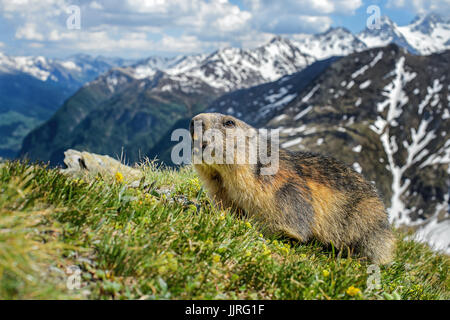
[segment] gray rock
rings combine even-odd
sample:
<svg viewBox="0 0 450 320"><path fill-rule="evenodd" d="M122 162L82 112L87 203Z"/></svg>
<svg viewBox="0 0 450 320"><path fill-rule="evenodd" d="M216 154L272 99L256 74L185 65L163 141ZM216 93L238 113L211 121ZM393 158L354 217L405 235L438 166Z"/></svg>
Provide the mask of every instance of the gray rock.
<svg viewBox="0 0 450 320"><path fill-rule="evenodd" d="M64 162L67 168L62 170L63 173L71 174L72 173L87 173L107 175L113 176L119 172L123 175L124 181L128 181L132 185L136 184L139 185L139 180L143 174L141 170L124 165L119 161L105 155L98 155L93 153L77 151L70 149L64 152L65 157Z"/></svg>

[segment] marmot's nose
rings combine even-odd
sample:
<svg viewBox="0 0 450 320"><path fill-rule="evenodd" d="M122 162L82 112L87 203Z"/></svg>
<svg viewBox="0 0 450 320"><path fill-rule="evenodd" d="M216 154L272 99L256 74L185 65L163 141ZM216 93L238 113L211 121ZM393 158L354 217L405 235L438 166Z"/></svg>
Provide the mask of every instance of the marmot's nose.
<svg viewBox="0 0 450 320"><path fill-rule="evenodd" d="M190 128L189 126L191 137L193 137L195 140L194 134L195 128L198 127L197 131L198 130L201 129L201 133L204 133L206 126L206 119L203 118L202 115L199 115L193 118L192 119L190 123Z"/></svg>

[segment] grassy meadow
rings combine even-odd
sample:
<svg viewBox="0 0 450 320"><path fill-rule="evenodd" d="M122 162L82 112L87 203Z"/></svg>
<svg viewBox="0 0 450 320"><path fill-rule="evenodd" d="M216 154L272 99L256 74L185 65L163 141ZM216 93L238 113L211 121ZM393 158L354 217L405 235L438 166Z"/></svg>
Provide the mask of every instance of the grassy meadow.
<svg viewBox="0 0 450 320"><path fill-rule="evenodd" d="M395 260L390 266L381 266L379 270L379 287L369 285L378 272L362 259L348 257L314 242L302 244L283 238L265 237L252 221L239 219L230 212L216 209L207 197L194 171L189 166L178 170L161 168L149 162L140 167L144 175L138 185L130 186L128 178L119 172L115 176L89 175L69 176L43 165L6 162L0 165L0 299L450 299L449 257L432 252L426 245L406 240L407 235L396 231L398 241ZM71 280L79 276L81 288L73 288Z"/></svg>

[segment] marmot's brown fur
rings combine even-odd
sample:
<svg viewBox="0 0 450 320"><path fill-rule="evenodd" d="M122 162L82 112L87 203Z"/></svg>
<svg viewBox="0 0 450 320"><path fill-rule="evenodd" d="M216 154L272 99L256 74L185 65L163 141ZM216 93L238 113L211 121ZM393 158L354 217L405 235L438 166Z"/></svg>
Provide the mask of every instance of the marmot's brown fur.
<svg viewBox="0 0 450 320"><path fill-rule="evenodd" d="M375 263L384 264L391 261L395 242L390 227L386 210L374 187L353 169L333 158L305 152L295 152L279 149L279 170L273 175L261 175L261 164L209 164L205 163L193 164L200 178L205 185L209 195L217 205L236 209L261 222L268 232L279 233L303 242L314 238L325 244L331 244L340 249L348 248ZM217 129L223 132L238 128L246 130L254 128L233 117L216 113L198 114L191 122L191 135L193 131L193 121L202 123L203 130ZM214 142L212 141L203 141L203 147Z"/></svg>

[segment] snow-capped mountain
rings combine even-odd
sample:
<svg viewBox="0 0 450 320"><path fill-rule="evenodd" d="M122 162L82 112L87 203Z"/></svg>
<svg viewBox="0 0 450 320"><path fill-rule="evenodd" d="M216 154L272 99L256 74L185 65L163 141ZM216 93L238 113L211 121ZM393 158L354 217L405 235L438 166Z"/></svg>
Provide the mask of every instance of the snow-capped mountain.
<svg viewBox="0 0 450 320"><path fill-rule="evenodd" d="M450 48L450 21L434 13L424 16L418 16L409 25L399 26L386 17L381 17L380 29L366 29L355 35L344 28L331 28L325 32L313 35L296 35L290 40L276 37L269 43L254 49L227 48L218 50L210 54L199 54L187 56L165 57L150 57L135 64L132 71L137 79L152 77L158 70L175 77L186 76L200 78L216 88L232 89L275 80L287 74L295 72L317 60L321 60L332 56L343 56L370 48L384 46L390 43L395 43L413 53L425 55ZM44 57L11 57L0 53L0 72L24 72L41 80L61 81L69 77L82 80L93 79L93 75L99 75L114 67L130 66L134 61L124 59L100 57L94 58L87 55L77 55L64 59L48 59Z"/></svg>
<svg viewBox="0 0 450 320"><path fill-rule="evenodd" d="M0 52L0 74L13 74L24 73L42 81L65 82L73 82L73 85L79 86L85 82L93 79L103 73L114 67L125 66L133 63L135 61L117 58L93 57L86 55L75 55L65 59L49 59L42 56L32 57L34 56L9 56Z"/></svg>
<svg viewBox="0 0 450 320"><path fill-rule="evenodd" d="M426 16L418 16L410 25L399 27L400 32L404 35L410 45L420 54L424 55L445 50L450 48L450 19L444 19L436 14L430 14Z"/></svg>
<svg viewBox="0 0 450 320"><path fill-rule="evenodd" d="M426 55L436 52L439 52L450 48L450 21L443 19L439 15L431 13L431 14L416 17L409 25L403 26L399 26L393 22L387 17L382 17L380 21L380 28L370 30L366 28L356 36L369 48L384 46L390 43L395 43L400 46L415 54Z"/></svg>
<svg viewBox="0 0 450 320"><path fill-rule="evenodd" d="M416 53L416 49L411 46L405 38L397 25L386 16L382 16L380 19L380 24L378 29L365 29L356 36L369 48L378 47L382 47L387 45L391 43L394 43L402 47L407 48L411 52Z"/></svg>
<svg viewBox="0 0 450 320"><path fill-rule="evenodd" d="M40 56L36 57L22 56L10 56L0 53L0 157L14 157L19 150L23 137L32 129L47 119L60 107L62 103L84 84L96 78L101 74L116 66L124 66L135 62L130 60L100 57L95 58L87 55L77 55L64 59L50 59Z"/></svg>
<svg viewBox="0 0 450 320"><path fill-rule="evenodd" d="M263 85L266 95L260 94L260 86L225 95L213 103L208 110L235 115L260 127L276 128L280 130L281 147L293 150L305 150L331 155L347 163L374 183L383 196L391 221L398 226L406 226L417 231L416 238L450 253L450 81L448 73L450 62L450 50L438 54L422 57L410 54L395 45L379 48L375 48L341 58L330 65L307 85L295 85L292 79L302 79L307 69L275 82Z"/></svg>
<svg viewBox="0 0 450 320"><path fill-rule="evenodd" d="M259 85L246 90L238 90L225 95L218 99L209 106L206 112L217 112L230 114L254 126L262 125L267 119L276 114L285 106L296 98L299 92L304 88L334 62L337 58L333 57L328 59L318 61L309 66L302 71L285 76L276 81Z"/></svg>
<svg viewBox="0 0 450 320"><path fill-rule="evenodd" d="M205 54L198 54L194 55L182 55L169 58L167 57L152 57L140 61L136 64L131 67L131 72L133 73L135 78L140 79L151 77L156 74L157 71L163 71L169 74L174 74L172 75L180 74L187 71L200 64L208 56Z"/></svg>
<svg viewBox="0 0 450 320"><path fill-rule="evenodd" d="M165 58L152 57L127 68L126 72L133 75L137 79L152 78L160 72L172 82L188 87L190 82L196 87L201 83L205 83L219 91L226 92L277 80L284 76L301 70L316 61L321 60L334 56L344 56L356 52L360 52L369 48L385 46L390 43L394 43L416 54L428 54L434 52L438 52L450 47L450 24L434 13L427 16L417 18L408 26L399 27L387 17L382 17L380 28L371 30L367 29L356 35L344 28L331 28L325 32L314 35L296 35L293 40L277 36L266 44L254 49L224 48L207 55L203 54ZM166 86L164 90L170 90L170 86Z"/></svg>
<svg viewBox="0 0 450 320"><path fill-rule="evenodd" d="M148 151L176 121L202 111L215 99L224 93L268 82L303 69L315 60L311 57L304 54L287 39L275 38L264 46L248 50L228 48L218 50L209 55L197 55L164 59L149 59L141 61L131 66L114 68L85 85L57 111L52 119L29 134L25 139L20 153L32 159L48 160L55 164L61 164L64 155L59 151L69 148L89 148L92 152L112 154L121 151L114 148L125 146L129 161L137 161L141 155ZM108 132L115 137L113 141L101 132ZM55 126L61 130L49 136L48 132L54 132ZM98 135L85 134L95 129ZM102 119L102 123L98 123L97 119Z"/></svg>
<svg viewBox="0 0 450 320"><path fill-rule="evenodd" d="M291 40L276 37L268 43L255 49L246 50L237 48L226 48L218 50L209 55L197 55L176 57L168 59L157 59L151 58L140 62L126 69L128 73L133 74L136 79L152 78L159 71L163 72L165 77L175 82L186 83L194 79L205 83L219 91L224 92L247 87L275 80L287 74L293 73L304 68L313 62L315 58L303 53L299 49Z"/></svg>
<svg viewBox="0 0 450 320"><path fill-rule="evenodd" d="M12 57L8 56L0 52L0 73L11 73L22 72L30 75L42 81L45 81L49 78L50 74L49 70L50 66L47 61L47 59L41 56L35 57L20 57L22 56ZM70 64L69 68L73 66Z"/></svg>
<svg viewBox="0 0 450 320"><path fill-rule="evenodd" d="M409 39L400 32L400 28L387 19L383 19L383 24L381 30L369 31L376 34L372 37L368 32L360 39L343 28L335 28L314 36L304 36L291 39L276 37L269 42L255 49L223 48L209 54L200 54L167 58L151 57L128 66L114 68L84 85L81 95L101 97L84 104L82 116L79 111L73 115L77 120L72 123L75 127L81 121L95 122L92 111L109 104L123 110L117 112L121 115L128 107L125 97L131 99L140 98L135 103L132 113L151 110L151 119L147 123L158 123L158 129L148 128L154 135L147 140L149 149L180 118L188 117L225 93L248 88L272 81L283 80L286 76L305 69L313 63L330 56L344 56L354 52L362 52L371 46L394 42L412 51ZM255 109L264 105L264 113L271 114L295 99L291 90L280 85L280 90L262 94L252 102ZM410 29L421 33L444 28L445 24L441 20L428 18L415 21ZM155 110L171 102L170 108L175 106L181 110L178 116L174 115L171 119L165 119L165 114ZM34 155L32 149L44 149L37 145L31 147L30 143L21 150L32 158L39 158L44 156L44 160L50 160L44 152L37 151ZM53 141L48 141L47 149L61 150L71 146L73 134L64 145L52 146ZM129 137L119 136L117 146L123 141L124 145L134 144ZM92 149L91 152L110 153L105 144L105 150ZM111 125L107 132L113 132L118 125L112 125L115 120L111 120ZM75 97L67 101L66 108L74 101ZM283 103L277 102L276 97L284 97ZM132 127L140 121L129 122ZM130 120L129 115L124 115L125 119ZM61 157L55 155L53 159L61 159ZM447 43L448 39L443 38L443 43ZM268 102L265 106L261 99ZM434 31L430 34L436 36Z"/></svg>
<svg viewBox="0 0 450 320"><path fill-rule="evenodd" d="M162 59L149 58L125 69L128 74L132 74L137 79L152 78L160 72L167 78L176 83L202 82L212 87L219 92L226 92L277 80L284 76L301 70L318 60L324 59L333 56L340 56L366 49L365 45L347 30L342 28L335 28L319 35L304 37L300 40L292 40L276 36L270 42L254 49L226 48L218 50L208 55L201 54ZM166 85L165 90L170 90Z"/></svg>
<svg viewBox="0 0 450 320"><path fill-rule="evenodd" d="M344 28L330 28L327 32L314 35L301 35L296 38L295 45L303 52L313 57L317 60L321 60L333 56L344 56L352 53L361 51L367 48L366 44L355 36L348 30Z"/></svg>

